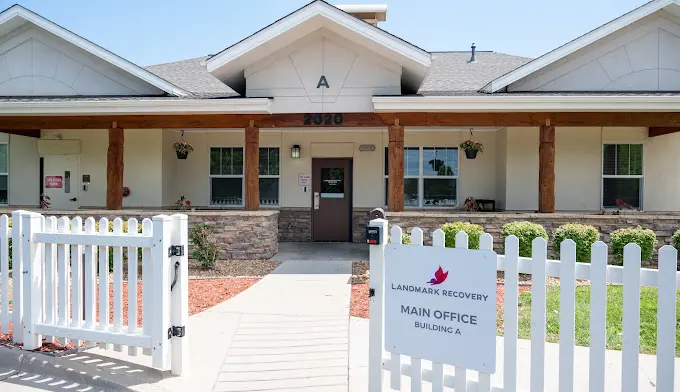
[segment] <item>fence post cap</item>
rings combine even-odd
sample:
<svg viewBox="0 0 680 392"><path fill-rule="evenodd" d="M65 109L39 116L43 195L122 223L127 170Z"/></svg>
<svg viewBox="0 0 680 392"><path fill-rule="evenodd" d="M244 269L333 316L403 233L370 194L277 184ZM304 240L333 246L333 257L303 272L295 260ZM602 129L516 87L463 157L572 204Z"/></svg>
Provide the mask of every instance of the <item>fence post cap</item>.
<svg viewBox="0 0 680 392"><path fill-rule="evenodd" d="M156 215L152 217L152 221L170 221L171 219L171 217L167 215L163 214L159 214L161 215Z"/></svg>
<svg viewBox="0 0 680 392"><path fill-rule="evenodd" d="M187 220L188 220L188 215L186 214L175 213L170 216L172 219Z"/></svg>
<svg viewBox="0 0 680 392"><path fill-rule="evenodd" d="M369 222L369 226L382 226L387 224L387 220L380 218L376 219L374 219L370 221Z"/></svg>

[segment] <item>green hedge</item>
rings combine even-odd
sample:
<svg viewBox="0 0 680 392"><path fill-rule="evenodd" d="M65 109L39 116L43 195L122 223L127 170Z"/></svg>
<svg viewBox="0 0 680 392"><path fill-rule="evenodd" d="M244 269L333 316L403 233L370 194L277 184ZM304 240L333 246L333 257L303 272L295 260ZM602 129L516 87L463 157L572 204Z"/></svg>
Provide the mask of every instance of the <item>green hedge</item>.
<svg viewBox="0 0 680 392"><path fill-rule="evenodd" d="M641 249L641 259L644 261L650 259L653 255L654 250L657 242L656 235L651 229L644 229L639 226L635 228L624 228L614 231L611 235L611 247L616 264L623 264L623 259L624 247L629 243L635 243L639 245Z"/></svg>
<svg viewBox="0 0 680 392"><path fill-rule="evenodd" d="M411 238L409 234L404 232L403 231L401 237L402 241L401 244L411 244ZM391 243L391 236L388 236L388 243Z"/></svg>
<svg viewBox="0 0 680 392"><path fill-rule="evenodd" d="M680 250L680 229L679 229L673 234L672 239L672 246L677 249ZM679 260L680 258L680 251L678 254Z"/></svg>
<svg viewBox="0 0 680 392"><path fill-rule="evenodd" d="M502 246L504 250L506 237L513 235L519 238L519 253L521 257L531 257L532 253L532 241L536 238L541 237L548 240L548 235L544 227L536 223L525 221L517 221L519 222L514 222L504 225L501 232Z"/></svg>
<svg viewBox="0 0 680 392"><path fill-rule="evenodd" d="M455 248L455 237L458 232L463 231L468 235L468 249L479 249L480 245L480 238L484 231L482 226L466 222L454 222L445 224L441 228L445 235L445 246L451 248Z"/></svg>
<svg viewBox="0 0 680 392"><path fill-rule="evenodd" d="M553 252L556 258L559 258L561 244L564 240L569 239L573 240L576 244L576 258L577 262L590 262L591 252L591 246L600 239L600 234L597 229L593 226L574 223L569 223L558 227L553 234Z"/></svg>

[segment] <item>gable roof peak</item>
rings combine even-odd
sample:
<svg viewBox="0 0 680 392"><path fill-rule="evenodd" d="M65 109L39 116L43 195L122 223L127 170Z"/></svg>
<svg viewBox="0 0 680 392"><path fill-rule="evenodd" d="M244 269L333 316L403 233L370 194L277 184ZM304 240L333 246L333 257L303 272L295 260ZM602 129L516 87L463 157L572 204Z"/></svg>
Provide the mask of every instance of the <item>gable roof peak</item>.
<svg viewBox="0 0 680 392"><path fill-rule="evenodd" d="M589 45L643 18L663 9L680 7L680 0L652 0L645 4L557 48L501 76L490 82L481 89L480 92L491 93L495 93L524 78Z"/></svg>
<svg viewBox="0 0 680 392"><path fill-rule="evenodd" d="M15 4L0 12L0 34L8 32L20 26L24 23L30 23L56 36L114 66L171 95L180 96L187 96L191 94L141 67L76 34L65 28L26 8L19 4ZM22 18L23 22L17 20Z"/></svg>

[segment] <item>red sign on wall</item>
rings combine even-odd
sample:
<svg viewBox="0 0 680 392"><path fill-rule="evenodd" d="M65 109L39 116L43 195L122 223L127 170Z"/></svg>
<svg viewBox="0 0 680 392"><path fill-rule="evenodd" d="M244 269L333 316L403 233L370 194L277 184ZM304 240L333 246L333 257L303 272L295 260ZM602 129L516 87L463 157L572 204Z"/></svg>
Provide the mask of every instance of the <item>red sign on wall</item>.
<svg viewBox="0 0 680 392"><path fill-rule="evenodd" d="M45 179L45 188L62 188L63 184L63 177L61 176L46 176Z"/></svg>

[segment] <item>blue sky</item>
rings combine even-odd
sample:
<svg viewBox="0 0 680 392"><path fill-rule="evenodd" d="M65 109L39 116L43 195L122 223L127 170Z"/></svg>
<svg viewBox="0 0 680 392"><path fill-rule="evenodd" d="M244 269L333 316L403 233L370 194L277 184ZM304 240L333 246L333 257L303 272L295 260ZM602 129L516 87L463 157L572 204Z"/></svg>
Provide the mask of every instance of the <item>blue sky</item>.
<svg viewBox="0 0 680 392"><path fill-rule="evenodd" d="M142 66L174 61L215 53L308 3L309 0L19 0L18 3L133 62ZM332 4L386 3L389 7L387 21L380 24L383 29L429 51L456 50L468 50L472 42L476 42L478 50L491 50L517 55L537 57L647 2L646 0L497 0L475 1L447 0L396 0L336 1ZM2 9L12 6L18 0L0 0Z"/></svg>

